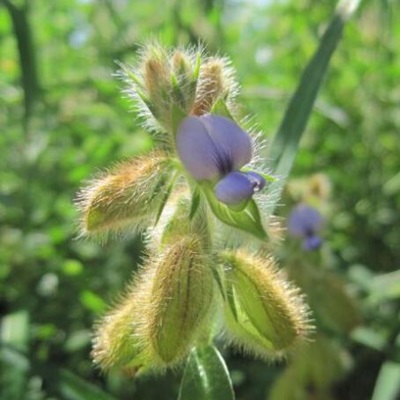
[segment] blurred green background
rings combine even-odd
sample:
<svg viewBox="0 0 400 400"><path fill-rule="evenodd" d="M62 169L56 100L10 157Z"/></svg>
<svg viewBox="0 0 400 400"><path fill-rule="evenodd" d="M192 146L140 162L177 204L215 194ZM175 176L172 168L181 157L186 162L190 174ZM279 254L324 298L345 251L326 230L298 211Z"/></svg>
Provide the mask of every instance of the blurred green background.
<svg viewBox="0 0 400 400"><path fill-rule="evenodd" d="M121 96L121 84L114 76L117 61L132 62L139 45L154 36L167 46L204 44L210 53L227 54L234 62L242 88L240 99L246 113L252 114L270 141L284 113L286 105L336 6L333 0L201 0L138 1L120 0L0 0L0 299L1 331L0 398L5 400L24 399L176 399L181 371L173 371L164 376L137 379L115 372L105 376L93 367L90 358L91 327L117 296L144 254L141 237L129 237L102 245L78 239L73 198L85 179L116 161L145 152L153 146L150 138L139 126L128 101ZM334 328L321 324L321 331L340 355L341 370L322 382L324 397L308 382L301 394L278 394L277 383L295 364L266 364L223 350L232 376L238 400L285 399L395 400L400 398L400 271L400 212L400 58L398 46L400 42L399 1L365 0L348 26L333 59L304 136L291 178L305 178L323 172L333 189L324 206L326 220L323 247L318 255L293 254L290 238L276 250L284 265L286 261L296 282L296 265L329 271L330 278L340 280L339 289L356 300L359 316L345 327ZM347 308L337 293L321 292L313 297L316 304L322 297L340 318ZM286 215L291 204L299 199L288 193L277 214ZM324 356L315 369L324 370L329 363ZM306 351L301 358L313 357ZM289 376L286 387L294 380Z"/></svg>

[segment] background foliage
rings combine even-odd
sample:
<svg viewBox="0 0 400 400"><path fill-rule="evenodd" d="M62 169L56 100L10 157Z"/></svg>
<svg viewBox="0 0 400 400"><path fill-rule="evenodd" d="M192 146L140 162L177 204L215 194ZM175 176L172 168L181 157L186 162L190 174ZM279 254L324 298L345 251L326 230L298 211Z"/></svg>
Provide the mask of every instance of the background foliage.
<svg viewBox="0 0 400 400"><path fill-rule="evenodd" d="M284 1L202 0L132 2L125 0L72 0L47 1L1 0L0 5L0 149L0 272L1 354L0 397L6 399L161 399L176 399L182 370L164 376L134 380L117 372L105 377L92 367L89 355L92 325L117 295L136 267L144 251L141 238L129 237L122 241L111 241L103 246L77 239L73 199L82 182L94 173L118 160L139 154L151 148L151 140L137 124L126 99L121 98L119 82L112 76L116 69L115 60L132 61L138 46L151 35L156 35L167 45L205 43L210 52L219 52L231 56L241 82L244 111L253 114L268 139L277 129L288 101L333 12L335 2L311 0ZM396 45L400 40L400 25L395 23L396 0L364 1L347 29L335 55L302 142L291 178L304 177L323 172L332 184L332 195L323 207L326 218L323 248L318 256L300 254L297 264L320 265L344 281L358 302L363 321L351 332L326 332L347 360L345 371L337 375L328 391L331 399L396 399L400 377L400 304L399 243L400 205L400 112L400 57ZM267 399L286 364L269 365L239 356L224 349L238 399ZM285 264L293 264L293 244L288 238L276 252ZM277 212L284 217L297 199L289 190Z"/></svg>

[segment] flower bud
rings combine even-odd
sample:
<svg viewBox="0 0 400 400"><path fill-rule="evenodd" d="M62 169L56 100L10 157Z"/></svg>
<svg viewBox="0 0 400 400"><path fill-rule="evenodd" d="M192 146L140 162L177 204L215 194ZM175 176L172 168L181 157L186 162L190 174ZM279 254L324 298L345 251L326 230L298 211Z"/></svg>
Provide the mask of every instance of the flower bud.
<svg viewBox="0 0 400 400"><path fill-rule="evenodd" d="M108 370L112 368L126 367L133 367L140 368L144 361L135 325L140 312L141 312L135 290L132 289L121 303L108 314L102 320L95 328L92 355L94 362L99 365L102 369Z"/></svg>
<svg viewBox="0 0 400 400"><path fill-rule="evenodd" d="M190 56L182 51L176 50L173 54L171 61L172 63L172 93L173 101L188 115L193 105L196 95L197 82L199 73L199 67L201 59L200 56L200 52Z"/></svg>
<svg viewBox="0 0 400 400"><path fill-rule="evenodd" d="M213 107L219 99L227 100L228 95L232 95L236 92L237 85L233 78L233 73L227 64L226 59L216 58L210 58L201 66L196 99L192 109L191 114L200 116L211 112Z"/></svg>
<svg viewBox="0 0 400 400"><path fill-rule="evenodd" d="M177 237L175 242L166 248L154 265L155 269L143 336L149 339L150 345L149 352L158 359L161 365L172 365L182 360L189 352L191 348L207 328L207 322L214 295L214 281L209 259L203 254L200 239L195 235L188 235L181 237Z"/></svg>
<svg viewBox="0 0 400 400"><path fill-rule="evenodd" d="M162 152L154 152L146 156L139 157L131 161L119 164L114 169L94 180L79 193L77 203L81 213L81 227L83 234L102 233L107 233L111 231L118 231L129 226L133 226L137 229L144 223L151 223L155 218L164 199L162 195L170 180L170 166L168 158Z"/></svg>
<svg viewBox="0 0 400 400"><path fill-rule="evenodd" d="M322 243L322 239L317 234L318 230L321 228L323 221L322 217L318 210L306 204L298 204L292 211L288 219L288 230L291 235L302 238L302 245L303 249L309 251L318 249Z"/></svg>
<svg viewBox="0 0 400 400"><path fill-rule="evenodd" d="M226 286L226 318L228 333L233 343L257 356L263 357L280 356L282 352L288 350L305 337L310 328L308 317L308 310L297 290L288 283L277 269L272 259L264 259L253 256L243 251L236 252L226 252L221 256L225 266Z"/></svg>

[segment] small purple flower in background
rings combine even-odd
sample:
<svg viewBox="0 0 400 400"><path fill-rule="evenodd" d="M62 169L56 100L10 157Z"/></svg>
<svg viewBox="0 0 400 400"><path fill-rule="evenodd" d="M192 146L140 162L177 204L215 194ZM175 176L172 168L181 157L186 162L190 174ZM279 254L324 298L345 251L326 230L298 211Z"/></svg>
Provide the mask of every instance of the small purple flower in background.
<svg viewBox="0 0 400 400"><path fill-rule="evenodd" d="M256 172L243 172L239 170L252 159L252 142L250 136L231 120L222 116L206 114L199 117L195 116L190 116L184 119L178 130L176 141L178 154L184 166L197 181L206 181L217 182L213 190L218 200L228 205L236 205L245 202L251 198L254 193L262 189L265 185L265 179Z"/></svg>
<svg viewBox="0 0 400 400"><path fill-rule="evenodd" d="M319 248L322 243L322 239L316 234L321 227L323 222L323 218L317 209L305 204L298 204L292 211L288 219L288 229L290 234L303 239L302 245L304 249L310 251Z"/></svg>

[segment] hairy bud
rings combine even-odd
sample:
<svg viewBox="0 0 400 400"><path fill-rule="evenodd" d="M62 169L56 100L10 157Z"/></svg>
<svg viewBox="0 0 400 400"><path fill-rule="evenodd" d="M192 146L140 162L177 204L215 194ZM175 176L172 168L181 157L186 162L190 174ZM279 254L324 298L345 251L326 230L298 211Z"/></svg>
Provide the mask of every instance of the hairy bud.
<svg viewBox="0 0 400 400"><path fill-rule="evenodd" d="M196 235L188 235L183 237L177 237L175 242L166 248L154 265L155 270L152 282L152 287L143 335L150 343L149 351L158 359L161 365L170 365L181 361L189 352L191 348L202 335L207 327L207 322L214 295L214 280L209 260L203 253L201 242Z"/></svg>
<svg viewBox="0 0 400 400"><path fill-rule="evenodd" d="M95 334L93 342L92 356L95 363L99 365L102 369L108 370L112 368L126 367L140 368L143 363L140 341L137 336L136 325L140 311L140 303L133 287L127 294L123 301L118 305L107 315L102 320L95 328Z"/></svg>
<svg viewBox="0 0 400 400"><path fill-rule="evenodd" d="M168 159L162 152L154 152L148 155L117 165L114 169L94 180L79 193L77 203L81 213L81 229L83 234L100 234L119 230L135 224L135 228L140 228L142 223L151 223L155 218L164 200L164 194L170 181L170 175L171 167Z"/></svg>
<svg viewBox="0 0 400 400"><path fill-rule="evenodd" d="M233 73L226 60L219 58L211 58L201 66L198 86L197 97L192 109L192 114L200 116L211 112L214 105L221 99L225 100L230 95L234 95L236 90L237 85L233 78Z"/></svg>
<svg viewBox="0 0 400 400"><path fill-rule="evenodd" d="M308 310L297 290L290 286L276 267L272 259L264 259L255 257L243 251L237 252L226 252L221 255L225 266L226 316L228 334L233 342L244 350L261 357L281 356L283 352L291 348L298 342L305 337L310 328L308 317Z"/></svg>

